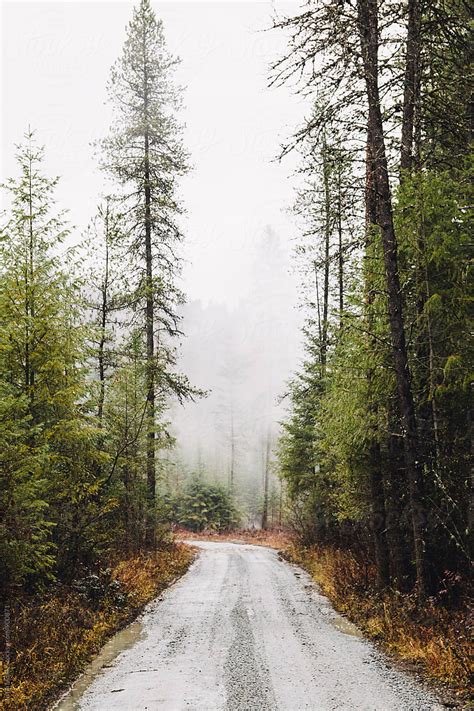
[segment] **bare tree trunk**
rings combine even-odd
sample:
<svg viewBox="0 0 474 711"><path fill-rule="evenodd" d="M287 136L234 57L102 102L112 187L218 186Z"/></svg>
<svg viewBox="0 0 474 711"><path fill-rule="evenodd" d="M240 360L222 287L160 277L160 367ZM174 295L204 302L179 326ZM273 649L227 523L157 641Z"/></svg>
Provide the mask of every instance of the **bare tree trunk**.
<svg viewBox="0 0 474 711"><path fill-rule="evenodd" d="M421 441L425 443L423 450L423 459L426 465L430 457L430 445L434 440L436 413L429 403L432 378L431 366L433 349L430 334L431 328L429 315L425 315L425 306L428 296L428 281L424 263L425 255L425 243L422 186L416 185L421 204L420 221L417 233L416 256L417 288L416 307L418 323L416 342L415 346L417 367L414 376L419 392L419 425ZM419 170L421 166L420 145L420 123L419 118L420 86L421 19L420 0L408 0L407 9L407 27L402 125L401 136L400 166L401 172L400 180L403 182L406 173L415 167Z"/></svg>
<svg viewBox="0 0 474 711"><path fill-rule="evenodd" d="M474 464L471 464L470 475L470 500L468 506L468 518L467 518L469 529L471 532L474 527ZM469 408L467 419L468 430L469 432L470 447L471 463L474 463L474 406Z"/></svg>
<svg viewBox="0 0 474 711"><path fill-rule="evenodd" d="M358 0L358 22L362 53L369 111L369 132L376 169L377 205L377 222L381 231L388 296L388 311L396 377L404 439L405 453L410 495L418 595L422 598L426 596L429 588L426 555L425 551L426 545L426 516L423 500L422 483L422 470L419 453L419 445L404 328L402 296L399 278L397 246L393 220L391 194L388 173L378 81L378 0Z"/></svg>
<svg viewBox="0 0 474 711"><path fill-rule="evenodd" d="M125 500L124 511L125 543L128 553L131 549L131 543L130 536L132 529L131 523L130 508L131 495L130 488L130 472L128 459L129 455L128 446L124 451L124 464L122 468L122 474L125 493L124 496ZM126 439L128 436L129 419L128 388L128 379L125 385L124 425L125 437Z"/></svg>
<svg viewBox="0 0 474 711"><path fill-rule="evenodd" d="M377 585L380 589L385 587L390 583L389 568L389 554L386 535L386 516L383 483L382 463L380 451L380 446L374 436L370 444L369 455L371 503L371 526L374 539L374 543L377 579Z"/></svg>
<svg viewBox="0 0 474 711"><path fill-rule="evenodd" d="M35 252L35 246L33 220L32 169L32 158L30 153L29 158L28 181L28 228L29 232L28 253L25 266L25 343L25 377L26 393L31 402L34 397L34 389L35 375L34 370L31 364L31 348L32 326L35 315L34 297L33 292L34 286Z"/></svg>
<svg viewBox="0 0 474 711"><path fill-rule="evenodd" d="M425 312L425 308L430 290L428 269L426 263L426 248L423 197L423 185L418 181L415 187L418 194L420 219L417 235L416 253L417 291L416 305L418 324L415 348L417 368L416 377L419 389L419 400L420 440L424 443L423 452L423 462L427 467L431 459L431 465L437 468L439 460L438 419L434 390L434 348L430 314ZM421 171L421 135L420 112L421 88L421 15L420 0L408 0L407 11L407 29L401 145L400 165L402 182L407 171Z"/></svg>
<svg viewBox="0 0 474 711"><path fill-rule="evenodd" d="M319 341L322 342L321 314L320 304L319 285L318 273L317 264L315 260L314 264L315 286L316 299L317 313L317 317L318 333Z"/></svg>
<svg viewBox="0 0 474 711"><path fill-rule="evenodd" d="M416 252L416 304L417 328L415 341L416 365L414 369L414 378L418 388L418 411L420 423L420 436L423 443L423 462L425 466L438 468L439 460L439 453L438 418L435 395L434 357L434 346L432 334L431 314L425 310L430 294L429 274L426 259L425 221L423 199L423 185L418 181L415 187L418 194L419 222L417 233Z"/></svg>
<svg viewBox="0 0 474 711"><path fill-rule="evenodd" d="M231 459L230 466L229 485L229 489L232 494L234 490L235 464L235 449L234 426L234 422L233 407L231 403Z"/></svg>
<svg viewBox="0 0 474 711"><path fill-rule="evenodd" d="M389 547L391 583L396 590L407 591L409 579L409 573L407 562L412 556L408 552L402 528L402 524L404 506L403 499L405 495L406 483L404 475L404 466L405 468L403 445L401 438L396 432L391 432L388 442L388 452L383 460L386 524L386 535ZM391 428L396 429L395 422Z"/></svg>

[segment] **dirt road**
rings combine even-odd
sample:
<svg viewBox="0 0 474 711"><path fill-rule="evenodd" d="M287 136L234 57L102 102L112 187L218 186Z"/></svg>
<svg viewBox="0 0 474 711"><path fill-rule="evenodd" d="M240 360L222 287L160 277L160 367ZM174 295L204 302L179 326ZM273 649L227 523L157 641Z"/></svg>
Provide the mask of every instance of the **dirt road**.
<svg viewBox="0 0 474 711"><path fill-rule="evenodd" d="M58 707L62 711L77 709L103 711L124 710L269 711L330 710L424 711L443 708L410 677L394 669L369 642L361 638L356 629L335 613L326 599L317 592L309 577L303 571L280 560L276 551L261 547L228 543L199 542L200 555L187 574L150 606L142 619L136 641L127 641L128 648L93 676L92 683L83 691L88 679Z"/></svg>

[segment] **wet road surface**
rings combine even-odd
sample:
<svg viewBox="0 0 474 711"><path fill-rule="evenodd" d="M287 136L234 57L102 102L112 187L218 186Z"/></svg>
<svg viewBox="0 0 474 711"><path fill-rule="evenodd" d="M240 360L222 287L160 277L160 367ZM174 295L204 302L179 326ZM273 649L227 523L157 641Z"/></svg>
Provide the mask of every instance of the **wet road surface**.
<svg viewBox="0 0 474 711"><path fill-rule="evenodd" d="M281 560L275 550L249 545L192 541L200 550L199 556L185 576L153 602L139 621L110 641L95 664L57 708L61 711L79 709L90 711L156 711L298 711L306 709L313 711L425 711L443 708L409 676L397 670L366 640L361 637L356 628L334 612L327 599L320 595L306 572Z"/></svg>

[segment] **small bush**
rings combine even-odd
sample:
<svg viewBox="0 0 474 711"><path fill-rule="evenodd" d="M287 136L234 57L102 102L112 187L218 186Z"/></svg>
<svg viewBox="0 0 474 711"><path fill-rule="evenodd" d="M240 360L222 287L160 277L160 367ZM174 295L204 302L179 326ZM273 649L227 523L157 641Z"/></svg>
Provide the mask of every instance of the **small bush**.
<svg viewBox="0 0 474 711"><path fill-rule="evenodd" d="M187 485L184 491L174 497L169 503L169 511L168 515L171 521L191 531L198 532L205 530L222 531L231 529L238 525L239 518L232 495L221 485L207 483L196 479Z"/></svg>

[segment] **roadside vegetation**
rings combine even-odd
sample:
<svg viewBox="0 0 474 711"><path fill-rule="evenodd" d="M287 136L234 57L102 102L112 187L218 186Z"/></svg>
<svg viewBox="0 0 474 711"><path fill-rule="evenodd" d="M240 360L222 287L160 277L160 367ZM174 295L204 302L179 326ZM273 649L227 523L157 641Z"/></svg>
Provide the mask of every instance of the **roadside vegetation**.
<svg viewBox="0 0 474 711"><path fill-rule="evenodd" d="M142 0L134 10L123 49L111 72L108 93L115 117L108 136L97 144L108 193L97 196L98 208L85 235L74 234L55 196L58 179L47 176L44 169L44 151L30 129L16 151L18 173L3 185L6 209L0 224L0 586L1 706L10 709L42 709L86 663L110 634L128 622L152 597L186 569L192 554L171 542L155 490L161 452L173 445L166 414L170 403L201 396L176 368L180 307L185 299L178 287L180 231L177 220L182 210L177 192L179 179L188 169L177 116L179 97L173 86L173 70L177 60L167 52L162 27L148 0Z"/></svg>
<svg viewBox="0 0 474 711"><path fill-rule="evenodd" d="M396 659L407 664L409 670L421 674L435 684L442 682L439 690L447 703L464 708L472 696L471 637L470 631L472 612L470 605L472 591L465 587L460 599L456 581L448 577L437 595L426 600L422 608L414 595L402 594L392 590L381 591L377 588L375 567L361 553L357 554L351 548L341 549L326 545L315 545L308 547L293 543L283 548L281 552L286 559L306 569L311 575L321 590L331 601L336 609L357 625L367 637L371 638Z"/></svg>
<svg viewBox="0 0 474 711"><path fill-rule="evenodd" d="M9 607L10 655L8 669L2 668L3 673L8 673L8 685L2 696L1 708L7 711L26 711L47 709L78 675L100 650L108 638L134 619L141 612L145 605L185 572L194 555L188 547L170 542L158 551L138 553L129 557L101 562L101 566L85 571L70 584L57 584L38 596L18 596Z"/></svg>
<svg viewBox="0 0 474 711"><path fill-rule="evenodd" d="M176 529L176 534L179 539L200 540L207 540L219 542L234 542L245 543L253 545L260 545L273 548L285 554L295 543L295 537L293 532L287 528L279 527L277 528L270 528L265 530L252 528L238 528L227 531L219 531L206 530L199 532L195 532L180 528Z"/></svg>
<svg viewBox="0 0 474 711"><path fill-rule="evenodd" d="M334 604L399 657L421 663L430 675L462 689L469 681L468 643L472 454L473 448L471 323L472 289L469 237L472 232L472 77L469 66L469 13L466 3L454 1L379 3L368 0L346 3L333 0L310 0L300 14L274 20L276 29L288 37L288 50L272 67L272 84L292 83L304 95L314 96L314 107L283 148L282 155L294 150L299 155L301 183L293 207L300 234L296 257L304 288L306 359L289 384L290 407L279 443L279 466L289 497L292 523L301 544L290 552L291 558L308 568Z"/></svg>

